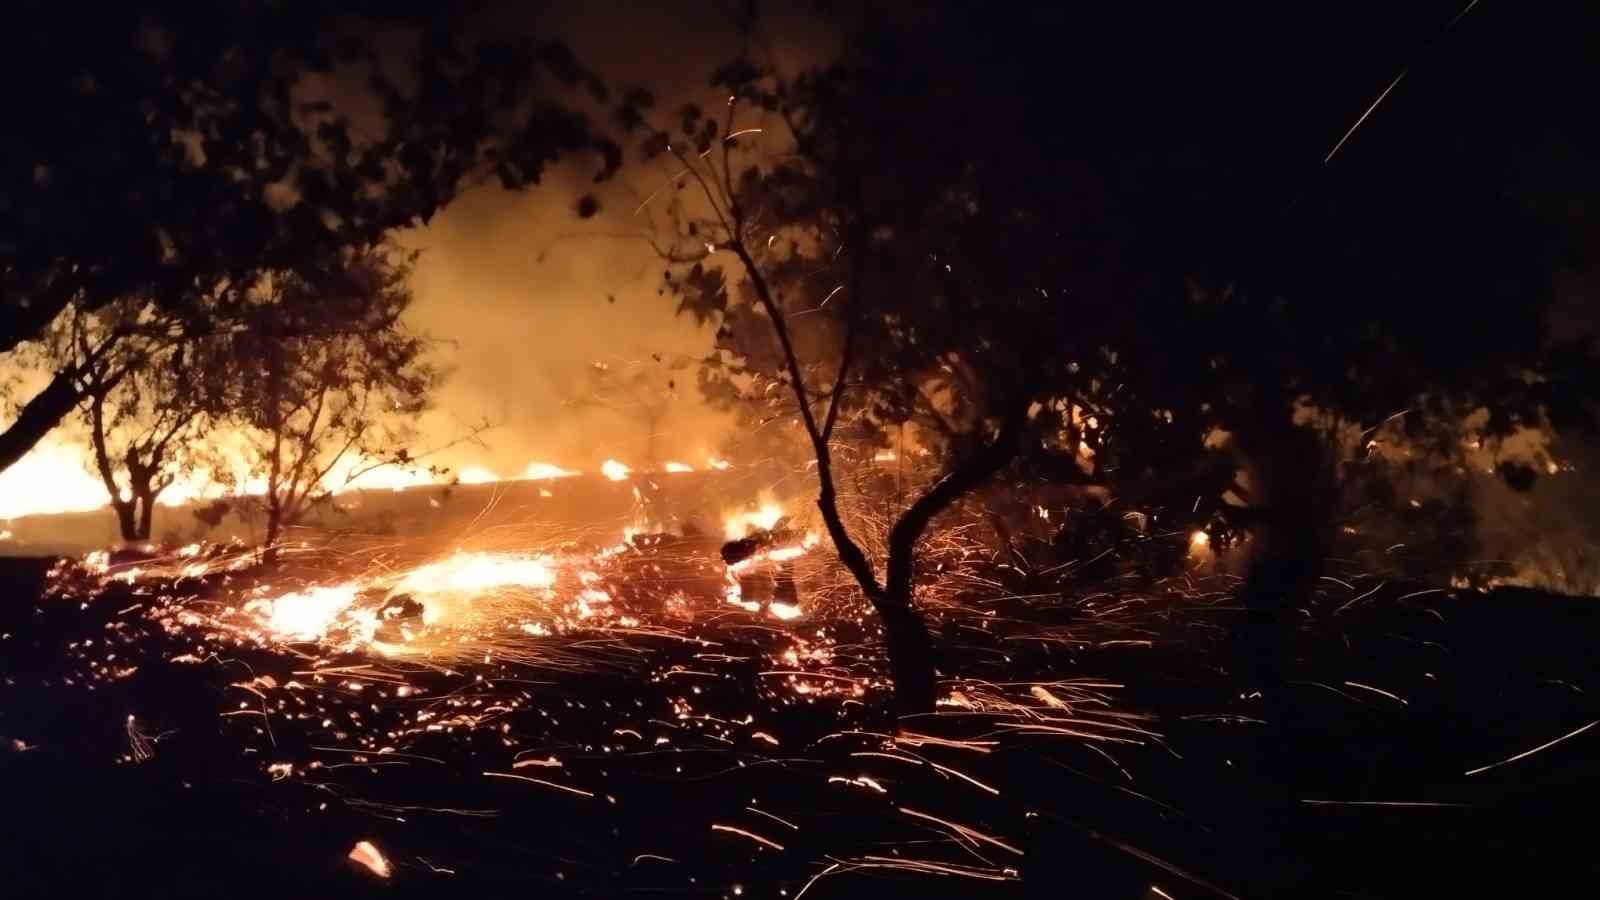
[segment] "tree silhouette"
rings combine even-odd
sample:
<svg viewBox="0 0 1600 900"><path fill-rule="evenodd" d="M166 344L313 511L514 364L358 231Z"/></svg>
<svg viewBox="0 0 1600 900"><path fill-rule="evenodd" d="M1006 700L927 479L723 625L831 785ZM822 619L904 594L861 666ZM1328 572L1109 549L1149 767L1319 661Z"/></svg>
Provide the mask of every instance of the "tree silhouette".
<svg viewBox="0 0 1600 900"><path fill-rule="evenodd" d="M1255 563L1243 590L1258 620L1275 622L1314 588L1334 538L1343 463L1314 423L1326 417L1362 431L1385 423L1448 462L1466 439L1497 440L1523 429L1586 424L1598 369L1586 347L1550 341L1541 324L1548 291L1549 229L1500 192L1463 190L1455 173L1485 167L1501 135L1422 139L1407 157L1408 195L1351 160L1289 210L1270 177L1221 163L1237 150L1234 135L1136 132L1121 149L1085 124L1066 133L1054 43L1025 31L1036 16L954 17L900 41L894 23L864 31L839 63L787 77L743 60L718 71L715 82L734 98L724 114L686 108L670 128L647 129L641 152L669 163L671 238L657 242L679 310L719 329L704 379L711 393L796 422L816 461L821 514L841 558L883 619L902 712L930 709L933 686L927 634L912 600L916 541L935 516L1008 465L1023 479L1105 486L1137 506L1159 507L1165 525L1213 522L1253 535ZM899 514L887 537L883 578L838 508L838 442L845 427L880 433L910 424L938 472ZM1005 59L971 58L972 28L1017 51ZM1152 152L1184 161L1149 175ZM1428 229L1425 248L1404 238Z"/></svg>
<svg viewBox="0 0 1600 900"><path fill-rule="evenodd" d="M182 475L195 476L220 464L204 432L225 417L226 380L233 361L218 353L226 337L217 331L221 323L207 323L205 335L193 334L185 322L166 315L154 304L120 301L93 311L73 311L59 342L58 358L79 372L80 414L87 431L94 469L105 485L124 541L149 541L155 502Z"/></svg>
<svg viewBox="0 0 1600 900"><path fill-rule="evenodd" d="M1043 199L1027 180L1050 176L1054 165L1030 155L1019 167L1022 143L971 144L971 131L1002 133L1010 111L996 104L948 107L932 83L941 77L930 59L908 65L891 46L868 43L838 66L788 79L741 62L721 70L716 80L735 97L719 122L687 108L674 132L653 131L644 152L669 155L698 195L674 205L676 230L658 249L670 263L666 281L682 313L717 325L717 350L702 379L708 391L798 422L818 473L818 509L835 548L883 623L898 713L928 713L937 699L933 645L914 598L917 543L935 518L1011 463L1021 447L1085 415L1081 403L1039 403L1077 384L1089 392L1111 389L1099 372L1112 361L1094 340L1127 320L1105 288L1117 262L1098 226L1089 228L1086 204ZM935 472L892 517L881 572L838 503L841 461L834 444L847 433L865 436L910 423L932 451ZM757 129L740 129L738 111L746 108L778 112L783 131L778 155L741 152ZM952 108L974 120L934 133L915 127ZM1068 328L1081 321L1098 322L1093 331ZM1050 253L1028 253L1048 242Z"/></svg>
<svg viewBox="0 0 1600 900"><path fill-rule="evenodd" d="M274 545L285 527L297 524L312 507L330 498L328 478L342 465L359 471L381 465L408 465L415 461L406 444L415 437L410 422L428 407L429 395L442 376L424 360L428 342L408 330L400 318L413 298L406 283L410 263L392 261L381 248L353 256L342 273L315 281L291 274L277 274L247 299L241 317L250 324L232 336L232 352L248 366L232 388L234 416L246 429L250 466L244 476L260 490L243 494L240 501L256 507L265 519L265 545Z"/></svg>
<svg viewBox="0 0 1600 900"><path fill-rule="evenodd" d="M0 153L0 354L38 337L69 305L89 310L137 296L163 307L196 311L219 285L243 282L255 271L333 268L346 248L371 246L393 228L424 222L465 187L488 178L517 189L537 181L543 166L562 154L594 150L611 170L618 152L560 101L560 92L577 87L602 96L605 88L560 45L508 37L468 38L450 18L403 5L225 2L203 6L170 2L100 5L25 3L0 36L0 78L28 101L13 106ZM64 367L0 434L0 469L14 463L79 404L79 370ZM365 40L377 20L415 37L415 55L398 67Z"/></svg>

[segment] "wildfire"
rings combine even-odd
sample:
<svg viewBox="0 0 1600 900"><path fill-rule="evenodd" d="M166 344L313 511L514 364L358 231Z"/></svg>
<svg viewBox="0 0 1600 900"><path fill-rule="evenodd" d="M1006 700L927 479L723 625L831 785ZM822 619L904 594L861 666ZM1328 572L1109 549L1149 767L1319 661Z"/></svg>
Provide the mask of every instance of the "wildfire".
<svg viewBox="0 0 1600 900"><path fill-rule="evenodd" d="M773 501L764 501L758 509L728 513L724 515L725 534L728 540L737 540L745 537L755 530L771 530L784 516L784 508Z"/></svg>
<svg viewBox="0 0 1600 900"><path fill-rule="evenodd" d="M538 461L529 463L521 477L526 480L546 480L570 477L582 474L573 470L569 470L553 464Z"/></svg>
<svg viewBox="0 0 1600 900"><path fill-rule="evenodd" d="M82 450L59 440L42 444L0 474L0 521L26 516L95 511L108 505L105 487ZM252 496L265 492L265 479L249 472L241 457L224 461L227 478L211 471L198 471L178 477L159 495L159 505L170 508L214 499L225 495ZM402 491L440 483L440 476L431 469L383 465L363 468L365 464L354 460L335 467L322 479L322 486L331 494L376 490ZM581 476L585 472L542 461L532 461L517 475L506 477L485 466L471 465L461 469L454 481L464 485L490 484L508 480L541 481ZM631 467L609 458L599 465L599 474L614 482L630 478ZM669 473L685 473L698 471L688 463L666 462L663 469ZM708 460L707 469L725 472L732 464L714 457Z"/></svg>
<svg viewBox="0 0 1600 900"><path fill-rule="evenodd" d="M470 485L491 483L501 480L497 474L487 469L480 467L467 467L460 472L458 480L461 484Z"/></svg>
<svg viewBox="0 0 1600 900"><path fill-rule="evenodd" d="M459 551L451 557L410 570L395 586L396 591L412 592L428 595L473 595L507 587L518 587L544 590L554 586L557 578L552 570L553 560L545 556L526 556L507 554L473 553Z"/></svg>
<svg viewBox="0 0 1600 900"><path fill-rule="evenodd" d="M324 639L339 626L350 628L354 639L364 643L370 641L378 626L376 614L369 610L355 610L353 606L362 586L352 582L326 586L318 586L251 601L244 608L259 617L264 628L280 639L292 641L312 641Z"/></svg>

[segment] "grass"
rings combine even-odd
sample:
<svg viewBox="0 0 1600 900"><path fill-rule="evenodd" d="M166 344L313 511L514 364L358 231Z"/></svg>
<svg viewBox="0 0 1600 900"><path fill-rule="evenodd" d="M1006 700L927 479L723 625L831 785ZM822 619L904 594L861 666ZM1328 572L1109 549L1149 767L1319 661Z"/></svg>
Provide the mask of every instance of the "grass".
<svg viewBox="0 0 1600 900"><path fill-rule="evenodd" d="M1357 579L1337 586L1294 627L1280 716L1272 716L1233 662L1234 611L1223 593L1127 586L1074 598L951 597L938 614L957 704L912 729L922 737L888 741L870 625L830 619L827 640L740 613L716 616L679 635L611 635L565 636L567 653L594 652L605 664L544 668L495 663L406 671L404 697L395 683L328 672L367 659L324 659L319 682L307 658L187 631L170 634L145 615L161 598L118 583L84 602L40 599L42 565L12 563L0 634L0 737L28 748L0 755L8 808L0 858L11 896L519 896L849 897L1084 896L1472 896L1577 884L1595 873L1585 829L1571 827L1597 800L1596 730L1476 775L1466 775L1600 719L1594 654L1600 607L1527 591L1457 596ZM380 848L395 870L383 881L345 858L361 839ZM131 763L128 715L154 755Z"/></svg>

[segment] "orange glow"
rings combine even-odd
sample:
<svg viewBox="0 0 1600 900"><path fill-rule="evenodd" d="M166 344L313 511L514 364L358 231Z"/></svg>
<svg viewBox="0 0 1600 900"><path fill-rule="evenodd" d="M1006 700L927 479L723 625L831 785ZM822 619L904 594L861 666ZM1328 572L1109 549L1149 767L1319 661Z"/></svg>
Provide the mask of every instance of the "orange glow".
<svg viewBox="0 0 1600 900"><path fill-rule="evenodd" d="M337 494L360 490L381 490L402 491L410 488L434 483L434 476L424 468L413 469L390 465L367 468L371 463L356 459L348 459L335 466L322 481L323 485Z"/></svg>
<svg viewBox="0 0 1600 900"><path fill-rule="evenodd" d="M280 639L310 641L323 639L339 625L349 625L362 641L369 640L377 627L376 617L372 610L359 611L351 608L362 586L356 581L327 586L314 586L301 591L285 593L272 598L254 600L246 604L246 609L261 617L265 628Z"/></svg>
<svg viewBox="0 0 1600 900"><path fill-rule="evenodd" d="M496 473L481 467L467 467L459 473L458 480L461 484L472 485L497 482L501 479Z"/></svg>
<svg viewBox="0 0 1600 900"><path fill-rule="evenodd" d="M56 441L41 444L0 474L0 518L8 519L31 514L95 510L108 505L107 492L100 479L90 474L86 466L87 460L77 449Z"/></svg>
<svg viewBox="0 0 1600 900"><path fill-rule="evenodd" d="M410 571L396 584L396 590L430 595L445 594L474 594L511 586L548 589L556 583L549 558L542 556L523 556L459 551L453 555L442 560L424 565Z"/></svg>
<svg viewBox="0 0 1600 900"><path fill-rule="evenodd" d="M1206 531L1200 530L1193 532L1190 539L1190 543L1192 547L1197 549L1207 547L1210 542L1210 536Z"/></svg>
<svg viewBox="0 0 1600 900"><path fill-rule="evenodd" d="M378 877L385 879L391 877L392 871L390 864L380 851L371 842L364 840L355 844L353 848L348 855L349 859L362 865Z"/></svg>
<svg viewBox="0 0 1600 900"><path fill-rule="evenodd" d="M725 471L733 467L730 461L712 456L707 458L707 466L718 471Z"/></svg>
<svg viewBox="0 0 1600 900"><path fill-rule="evenodd" d="M779 620L790 621L799 618L804 614L799 605L782 602L772 602L768 607L770 614Z"/></svg>
<svg viewBox="0 0 1600 900"><path fill-rule="evenodd" d="M771 530L785 514L783 508L775 502L765 500L759 508L753 511L744 511L724 514L725 536L730 540L736 540L747 536L755 530Z"/></svg>
<svg viewBox="0 0 1600 900"><path fill-rule="evenodd" d="M528 480L543 480L570 477L582 474L576 471L569 470L553 464L535 461L530 463L522 473L521 478Z"/></svg>
<svg viewBox="0 0 1600 900"><path fill-rule="evenodd" d="M665 471L669 473L676 473L693 472L694 470L692 466L681 462L669 461L664 466Z"/></svg>
<svg viewBox="0 0 1600 900"><path fill-rule="evenodd" d="M629 467L620 462L613 459L607 459L602 464L600 468L602 474L610 480L615 481L627 480L632 471Z"/></svg>

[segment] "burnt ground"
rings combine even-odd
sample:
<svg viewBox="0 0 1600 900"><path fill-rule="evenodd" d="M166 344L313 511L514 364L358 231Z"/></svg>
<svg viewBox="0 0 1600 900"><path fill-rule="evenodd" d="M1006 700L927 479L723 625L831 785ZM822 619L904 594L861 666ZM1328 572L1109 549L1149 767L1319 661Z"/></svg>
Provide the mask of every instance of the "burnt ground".
<svg viewBox="0 0 1600 900"><path fill-rule="evenodd" d="M577 671L497 672L492 688L467 669L409 677L428 698L480 711L513 696L522 699L490 721L393 740L404 754L328 752L328 740L385 742L417 707L334 686L313 694L306 718L270 717L271 735L234 683L268 675L282 685L306 660L247 648L189 664L169 661L185 644L126 609L147 600L119 586L85 602L40 600L44 562L7 562L0 628L0 781L6 799L0 855L5 897L638 896L724 897L993 896L1177 897L1526 895L1585 886L1599 870L1587 822L1600 792L1600 727L1509 763L1468 775L1600 720L1600 605L1525 591L1462 596L1354 582L1307 615L1296 630L1281 727L1262 726L1263 703L1229 667L1226 636L1238 614L1223 600L1139 600L1102 595L1056 604L1046 624L1026 623L979 638L967 623L945 621L949 665L1001 692L1007 680L1082 679L1050 688L1082 718L1101 696L1159 738L1113 745L1027 728L1027 718L932 721L924 733L996 741L977 748L930 744L885 748L874 692L860 700L773 691L758 656L775 639L770 628L736 620L721 624L716 647L645 636ZM345 859L357 840L372 840L395 867L381 880ZM160 737L142 762L130 760L129 714L142 734ZM967 825L985 838L960 837L904 810ZM506 779L518 757L555 763L515 769L544 783ZM267 766L287 761L292 774L275 781ZM673 715L687 697L694 717ZM1105 629L1114 608L1125 627Z"/></svg>

